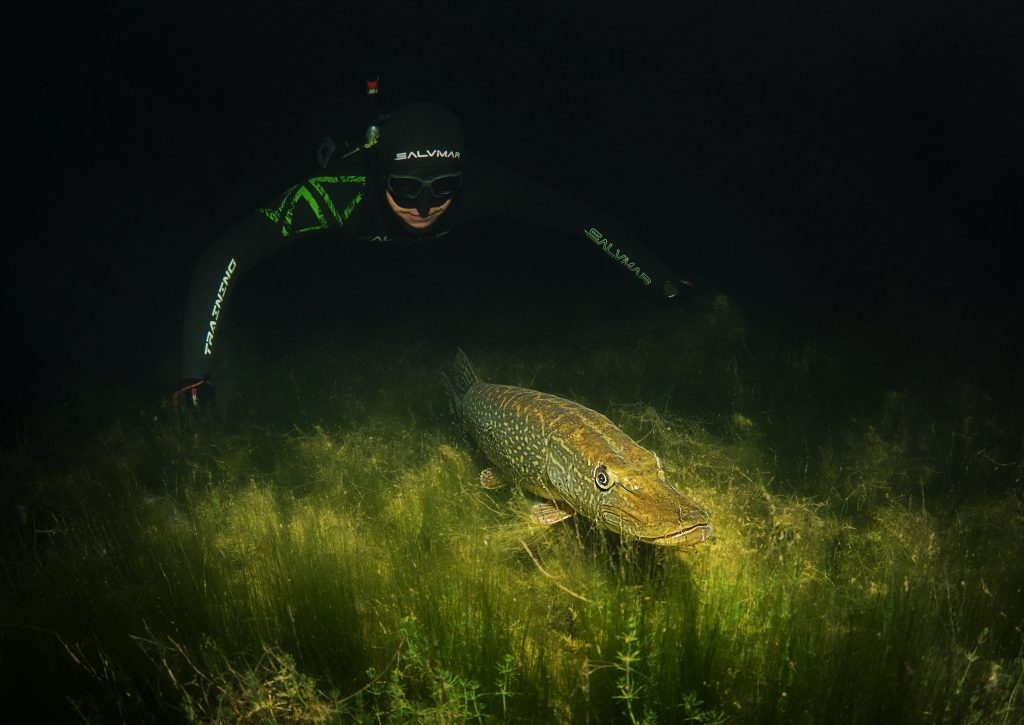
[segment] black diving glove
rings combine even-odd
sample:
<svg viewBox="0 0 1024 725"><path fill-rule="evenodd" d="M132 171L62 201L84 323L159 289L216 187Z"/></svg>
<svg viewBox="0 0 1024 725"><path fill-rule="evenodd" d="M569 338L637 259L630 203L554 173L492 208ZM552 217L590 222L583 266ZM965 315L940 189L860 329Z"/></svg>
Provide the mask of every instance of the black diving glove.
<svg viewBox="0 0 1024 725"><path fill-rule="evenodd" d="M692 281L688 279L681 279L677 280L668 280L663 283L661 289L661 294L663 298L676 304L690 300L694 295L694 285Z"/></svg>
<svg viewBox="0 0 1024 725"><path fill-rule="evenodd" d="M191 414L208 414L214 411L214 385L207 379L190 379L182 381L180 387L171 395L171 404L177 418Z"/></svg>

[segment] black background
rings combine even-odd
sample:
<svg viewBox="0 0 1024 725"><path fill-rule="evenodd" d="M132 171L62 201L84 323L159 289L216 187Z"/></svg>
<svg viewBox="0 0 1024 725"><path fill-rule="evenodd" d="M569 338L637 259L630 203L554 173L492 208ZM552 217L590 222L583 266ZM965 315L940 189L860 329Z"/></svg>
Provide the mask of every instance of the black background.
<svg viewBox="0 0 1024 725"><path fill-rule="evenodd" d="M362 82L368 69L380 70L387 104L423 99L445 102L462 116L471 147L633 221L681 274L734 298L752 314L784 317L799 309L818 325L917 314L950 315L973 326L1020 316L1021 183L1024 14L1014 2L699 1L676 3L414 3L365 5L334 2L215 4L84 3L73 9L19 5L7 21L5 280L7 406L58 400L74 387L141 386L161 395L177 382L180 322L190 275L198 255L233 221L298 179L323 133L358 140L362 129ZM387 289L391 307L416 306L429 287L486 284L512 299L526 287L574 273L556 250L535 281L507 281L530 265L508 262L509 248L521 245L527 257L552 240L514 229L469 235L472 249L454 250L442 268L457 270L421 286L396 256L348 267L338 248L300 252L249 284L249 297L289 296L289 276L316 273L371 297L384 276L401 282ZM293 305L313 305L298 292L318 286L296 278ZM365 273L388 265L394 274Z"/></svg>

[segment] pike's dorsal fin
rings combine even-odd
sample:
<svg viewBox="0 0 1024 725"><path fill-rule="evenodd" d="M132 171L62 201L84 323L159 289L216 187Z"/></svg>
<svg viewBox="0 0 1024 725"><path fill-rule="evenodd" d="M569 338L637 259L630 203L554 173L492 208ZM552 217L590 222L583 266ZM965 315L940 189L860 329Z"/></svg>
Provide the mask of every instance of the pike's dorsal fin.
<svg viewBox="0 0 1024 725"><path fill-rule="evenodd" d="M553 525L569 518L574 514L574 510L566 506L555 503L537 503L532 506L531 511L531 518L536 522L548 526Z"/></svg>

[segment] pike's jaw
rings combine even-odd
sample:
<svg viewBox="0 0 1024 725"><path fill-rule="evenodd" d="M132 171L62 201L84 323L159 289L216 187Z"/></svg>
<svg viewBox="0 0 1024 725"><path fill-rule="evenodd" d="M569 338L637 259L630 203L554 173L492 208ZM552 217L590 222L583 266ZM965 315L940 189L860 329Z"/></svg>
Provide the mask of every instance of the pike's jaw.
<svg viewBox="0 0 1024 725"><path fill-rule="evenodd" d="M647 536L636 533L635 529L631 530L622 516L607 510L600 513L601 519L606 526L620 535L631 536L644 542L657 545L678 547L695 545L705 542L711 535L712 529L711 525L705 522L690 525L678 530L663 535Z"/></svg>
<svg viewBox="0 0 1024 725"><path fill-rule="evenodd" d="M697 524L667 535L654 537L640 537L641 540L652 544L668 546L685 546L696 545L704 542L711 536L712 528L710 524Z"/></svg>

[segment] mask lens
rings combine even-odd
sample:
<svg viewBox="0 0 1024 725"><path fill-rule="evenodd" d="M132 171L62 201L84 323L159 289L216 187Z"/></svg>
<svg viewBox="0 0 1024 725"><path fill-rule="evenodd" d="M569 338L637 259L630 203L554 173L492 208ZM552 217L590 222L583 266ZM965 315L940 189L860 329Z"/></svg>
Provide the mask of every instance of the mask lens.
<svg viewBox="0 0 1024 725"><path fill-rule="evenodd" d="M388 189L397 202L407 201L412 203L418 198L424 187L428 187L432 196L436 199L443 200L457 192L461 187L462 172L425 178L410 176L389 175L387 185Z"/></svg>
<svg viewBox="0 0 1024 725"><path fill-rule="evenodd" d="M455 194L461 187L462 173L457 173L436 177L430 181L430 185L432 193L435 197L446 197Z"/></svg>
<svg viewBox="0 0 1024 725"><path fill-rule="evenodd" d="M418 196L423 185L423 183L420 179L412 177L401 177L391 175L388 180L388 189L396 199L402 199L413 200Z"/></svg>

